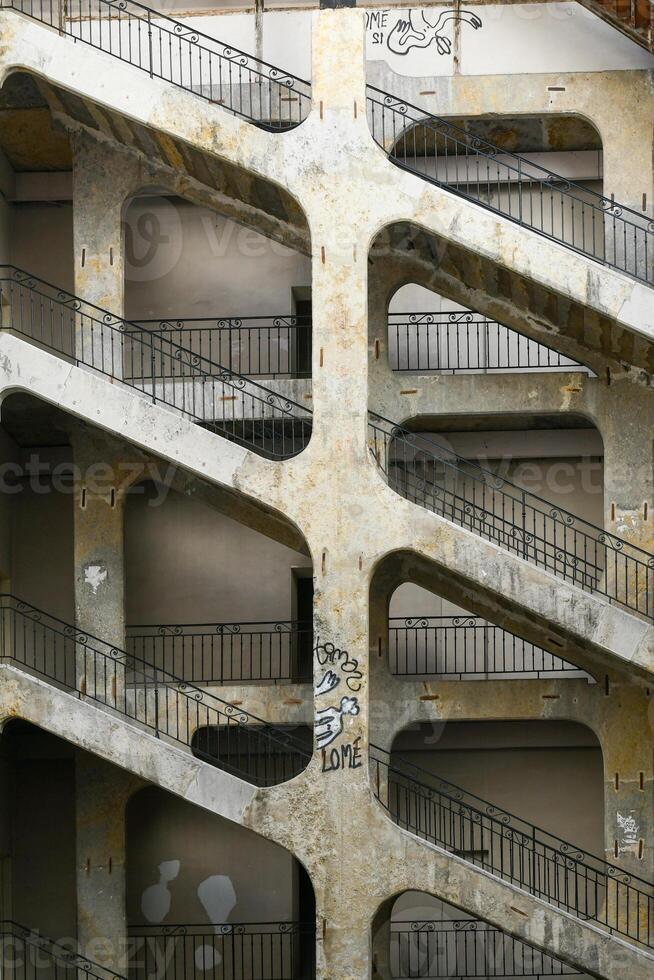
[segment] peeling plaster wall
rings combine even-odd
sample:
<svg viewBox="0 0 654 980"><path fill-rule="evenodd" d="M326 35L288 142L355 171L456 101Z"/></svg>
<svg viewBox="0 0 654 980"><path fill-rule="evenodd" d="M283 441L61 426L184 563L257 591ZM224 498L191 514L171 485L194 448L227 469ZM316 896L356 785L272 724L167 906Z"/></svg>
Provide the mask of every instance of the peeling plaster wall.
<svg viewBox="0 0 654 980"><path fill-rule="evenodd" d="M233 887L235 902L218 903L224 908L224 922L271 922L292 919L297 910L297 880L296 862L289 852L241 827L192 806L155 788L149 788L136 794L127 807L127 911L129 924L182 923L205 925L213 921L206 900L207 880L216 875L229 879ZM168 887L170 902L147 891L160 882L162 862L179 862L179 869L163 869L163 876L169 878ZM225 896L230 889L226 879L222 884Z"/></svg>
<svg viewBox="0 0 654 980"><path fill-rule="evenodd" d="M3 337L3 385L25 384L21 372L29 372L33 390L83 417L134 442L224 486L275 508L304 529L316 561L316 623L361 666L360 711L348 719L347 735L365 748L370 729L369 668L377 647L368 614L369 585L376 566L388 551L406 552L408 572L424 563L426 577L459 587L469 578L503 623L512 617L543 632L550 624L600 663L609 662L645 684L651 679L652 628L644 622L525 563L401 499L385 484L372 464L366 441L367 368L366 250L378 224L408 216L429 229L445 226L479 254L492 247L520 275L527 268L591 307L612 310L630 302L646 304L646 290L590 263L435 191L392 168L371 145L363 116L352 111L363 97L361 12L340 10L316 15L314 92L325 110L276 142L223 114L218 106L191 104L191 98L152 82L142 102L131 99L133 70L115 62L111 98L157 126L180 132L190 142L204 142L262 172L280 175L306 198L316 255L313 266L317 343L327 354L317 375L315 429L309 448L288 464L272 464L90 373L64 364L10 336ZM650 977L652 958L524 893L402 833L372 800L366 765L322 773L318 753L301 778L261 792L184 754L128 723L23 675L6 666L6 712L31 712L87 747L291 847L312 869L325 928L318 948L320 977L361 978L370 976L370 924L376 909L399 889L421 887L441 894L607 978L615 976L618 957L625 976ZM71 52L65 39L47 37L53 49L45 56L35 35L47 33L32 24L19 29L27 54L42 70L69 81ZM75 46L75 84L106 96L106 81L98 82L96 53ZM2 13L11 26L6 57L15 57L17 14ZM345 250L340 240L343 208L352 218ZM174 553L165 570L173 579L178 569ZM399 704L396 711L416 711L416 704ZM648 752L647 781L651 784L651 757ZM148 871L162 862L154 854ZM366 195L371 182L377 194Z"/></svg>

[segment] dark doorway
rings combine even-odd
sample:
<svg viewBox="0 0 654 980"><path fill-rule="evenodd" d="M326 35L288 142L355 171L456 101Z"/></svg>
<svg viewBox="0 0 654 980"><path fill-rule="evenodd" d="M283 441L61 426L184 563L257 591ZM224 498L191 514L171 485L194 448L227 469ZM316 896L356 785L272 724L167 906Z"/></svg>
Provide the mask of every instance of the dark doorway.
<svg viewBox="0 0 654 980"><path fill-rule="evenodd" d="M296 337L296 372L298 377L310 377L312 368L312 301L296 299L295 304L295 315L297 324Z"/></svg>
<svg viewBox="0 0 654 980"><path fill-rule="evenodd" d="M296 594L297 644L297 655L294 674L295 682L308 682L312 680L313 660L313 605L314 591L312 574L306 575L296 574L295 580Z"/></svg>

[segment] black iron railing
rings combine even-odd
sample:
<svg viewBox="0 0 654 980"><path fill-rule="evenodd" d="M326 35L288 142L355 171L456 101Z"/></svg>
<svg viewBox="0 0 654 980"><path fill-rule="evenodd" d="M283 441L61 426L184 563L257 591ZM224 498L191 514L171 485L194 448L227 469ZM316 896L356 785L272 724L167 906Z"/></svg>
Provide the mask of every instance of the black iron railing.
<svg viewBox="0 0 654 980"><path fill-rule="evenodd" d="M311 756L311 745L290 732L271 725L254 715L128 653L13 596L3 594L0 598L0 651L3 659L64 689L114 711L154 733L158 737L189 747L197 757L259 786L268 786L290 779L305 768Z"/></svg>
<svg viewBox="0 0 654 980"><path fill-rule="evenodd" d="M129 980L150 980L154 977L171 980L178 978L223 977L232 980L311 980L315 975L315 923L288 922L220 923L209 927L184 925L134 926L129 928L130 944Z"/></svg>
<svg viewBox="0 0 654 980"><path fill-rule="evenodd" d="M592 373L589 368L518 332L475 312L461 310L457 311L390 313L388 320L389 363L392 369L398 371L429 371L451 373L470 371L525 371L572 370Z"/></svg>
<svg viewBox="0 0 654 980"><path fill-rule="evenodd" d="M398 825L416 835L455 854L537 897L580 918L591 921L617 934L649 947L654 947L654 885L490 803L396 755L391 756L381 748L370 745L370 761L373 790L379 802Z"/></svg>
<svg viewBox="0 0 654 980"><path fill-rule="evenodd" d="M407 980L418 977L428 980L447 977L488 979L493 978L542 977L581 975L578 970L481 920L469 919L452 920L420 919L416 920L396 920L391 922L390 957L391 973L395 980Z"/></svg>
<svg viewBox="0 0 654 980"><path fill-rule="evenodd" d="M391 488L411 502L416 503L570 582L581 589L603 596L649 618L654 618L654 556L630 543L552 504L469 460L463 458L419 433L412 432L372 412L369 416L369 443L371 452Z"/></svg>
<svg viewBox="0 0 654 980"><path fill-rule="evenodd" d="M644 282L654 284L654 221L650 215L635 211L578 183L556 174L523 157L507 151L453 124L401 99L367 85L368 117L373 138L395 164L438 186L444 187L534 231Z"/></svg>
<svg viewBox="0 0 654 980"><path fill-rule="evenodd" d="M170 341L185 348L201 359L246 376L310 378L311 374L311 322L308 316L276 315L265 317L243 317L188 319L147 320L135 322L136 329L163 335ZM156 363L154 370L166 369L167 365ZM144 364L146 371L151 367Z"/></svg>
<svg viewBox="0 0 654 980"><path fill-rule="evenodd" d="M127 651L148 663L192 682L221 684L233 682L282 681L307 682L312 676L313 627L311 622L280 621L274 622L248 622L205 624L178 624L131 626L127 629Z"/></svg>
<svg viewBox="0 0 654 980"><path fill-rule="evenodd" d="M134 0L40 0L1 0L0 6L12 9L57 29L60 33L98 49L147 73L203 98L267 130L273 131L293 128L305 119L311 108L311 86L309 82L203 33L187 23L174 20L168 16Z"/></svg>
<svg viewBox="0 0 654 980"><path fill-rule="evenodd" d="M310 410L173 342L166 334L137 330L133 324L13 266L0 266L0 312L2 328L13 331L70 362L84 365L140 391L154 402L176 410L189 419L270 459L287 459L299 453L308 443L311 432Z"/></svg>
<svg viewBox="0 0 654 980"><path fill-rule="evenodd" d="M502 678L513 677L520 679L526 676L543 677L565 673L587 677L578 667L506 630L476 616L460 615L456 616L392 617L389 621L389 665L392 673L399 676L435 675L457 679L483 679L496 676Z"/></svg>
<svg viewBox="0 0 654 980"><path fill-rule="evenodd" d="M48 938L29 928L9 920L2 920L0 924L0 966L4 980L32 980L38 976L48 980L126 980L114 972L92 961L69 946Z"/></svg>

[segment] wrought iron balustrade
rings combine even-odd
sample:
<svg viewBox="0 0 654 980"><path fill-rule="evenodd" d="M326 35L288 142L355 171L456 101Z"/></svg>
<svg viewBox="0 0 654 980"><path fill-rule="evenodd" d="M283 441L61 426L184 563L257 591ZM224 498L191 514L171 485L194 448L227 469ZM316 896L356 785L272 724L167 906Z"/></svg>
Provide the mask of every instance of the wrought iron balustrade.
<svg viewBox="0 0 654 980"><path fill-rule="evenodd" d="M129 626L127 630L127 651L149 664L168 670L185 679L196 683L221 684L233 682L282 681L308 682L312 676L313 625L298 621L277 622L247 622L208 624L190 624Z"/></svg>
<svg viewBox="0 0 654 980"><path fill-rule="evenodd" d="M576 666L506 630L477 616L456 615L458 616L391 617L389 621L389 662L391 673L402 676L436 675L460 680L493 677L522 679L526 675L540 678L565 673L580 677L589 677Z"/></svg>
<svg viewBox="0 0 654 980"><path fill-rule="evenodd" d="M199 926L183 925L133 926L129 928L130 945L129 980L149 980L153 977L171 980L179 977L192 978L218 975L231 980L307 980L315 976L315 923L287 922L225 923Z"/></svg>
<svg viewBox="0 0 654 980"><path fill-rule="evenodd" d="M391 313L388 318L390 367L396 371L456 372L574 370L592 374L589 368L549 347L532 340L523 334L475 312L460 310L454 311Z"/></svg>
<svg viewBox="0 0 654 980"><path fill-rule="evenodd" d="M429 980L446 977L487 979L492 978L543 977L581 975L578 970L481 920L469 919L421 919L417 920L395 920L391 922L391 972L394 980L409 980L417 977Z"/></svg>
<svg viewBox="0 0 654 980"><path fill-rule="evenodd" d="M373 792L382 806L399 826L565 911L601 926L616 934L649 947L654 947L654 885L600 858L417 766L401 757L370 745L370 763Z"/></svg>
<svg viewBox="0 0 654 980"><path fill-rule="evenodd" d="M305 768L311 756L311 747L290 732L269 724L256 716L126 652L11 595L1 595L0 600L0 637L2 658L58 687L112 710L152 732L158 737L190 748L197 757L257 785L268 786L290 779Z"/></svg>
<svg viewBox="0 0 654 980"><path fill-rule="evenodd" d="M654 221L650 215L636 211L567 178L552 172L532 161L502 148L399 98L367 85L368 117L373 138L397 166L465 198L606 265L649 284L654 284Z"/></svg>
<svg viewBox="0 0 654 980"><path fill-rule="evenodd" d="M276 315L272 316L152 320L135 321L134 325L136 329L162 335L175 344L179 344L201 359L246 376L311 378L311 318L299 315ZM167 369L166 363L143 366L144 370L162 371Z"/></svg>
<svg viewBox="0 0 654 980"><path fill-rule="evenodd" d="M311 414L310 410L176 343L163 333L140 331L131 323L13 266L0 266L0 312L2 328L16 333L72 363L84 365L140 391L154 402L175 410L192 421L267 458L280 460L295 456L307 445L311 432Z"/></svg>
<svg viewBox="0 0 654 980"><path fill-rule="evenodd" d="M600 528L527 491L495 473L459 456L418 433L410 431L370 411L369 416L369 446L373 456L391 488L403 497L549 571L582 589L605 597L649 618L654 618L654 556L623 539Z"/></svg>
<svg viewBox="0 0 654 980"><path fill-rule="evenodd" d="M57 30L62 34L100 50L145 72L151 77L160 79L220 106L231 113L269 131L292 129L305 119L311 108L311 83L201 32L190 23L176 20L135 0L32 0L0 0L0 7L13 9Z"/></svg>
<svg viewBox="0 0 654 980"><path fill-rule="evenodd" d="M0 966L4 980L28 980L39 977L49 980L126 980L113 971L94 962L68 946L43 936L36 931L10 920L2 920L0 924Z"/></svg>

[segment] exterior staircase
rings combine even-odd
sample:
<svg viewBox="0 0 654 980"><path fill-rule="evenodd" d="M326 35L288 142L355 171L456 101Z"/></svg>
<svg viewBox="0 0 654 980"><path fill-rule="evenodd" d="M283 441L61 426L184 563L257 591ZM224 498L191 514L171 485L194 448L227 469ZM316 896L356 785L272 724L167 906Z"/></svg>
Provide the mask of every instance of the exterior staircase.
<svg viewBox="0 0 654 980"><path fill-rule="evenodd" d="M654 50L654 15L651 0L579 0L583 5L609 23L645 49L650 51Z"/></svg>
<svg viewBox="0 0 654 980"><path fill-rule="evenodd" d="M501 148L370 84L367 88L368 117L373 138L395 165L642 282L654 285L654 222L651 216L634 210ZM2 5L58 30L61 35L96 48L149 74L217 105L269 132L284 132L299 125L312 109L310 83L132 0L126 0L117 7L108 0L76 0L67 8L30 0L3 0Z"/></svg>
<svg viewBox="0 0 654 980"><path fill-rule="evenodd" d="M18 668L103 709L114 712L173 744L188 748L199 760L224 770L256 786L271 786L292 778L304 769L311 757L311 747L291 733L276 727L224 700L136 657L11 595L1 595L0 600L0 641L3 660Z"/></svg>
<svg viewBox="0 0 654 980"><path fill-rule="evenodd" d="M196 423L269 459L284 460L296 455L308 444L311 432L311 412L305 407L174 342L170 335L142 329L65 291L15 267L3 266L0 270L0 307L3 327L74 364L84 366L129 386L153 401L177 412Z"/></svg>
<svg viewBox="0 0 654 980"><path fill-rule="evenodd" d="M0 269L0 306L3 328L71 363L83 366L124 384L149 399L267 459L282 460L294 457L306 447L311 436L311 410L174 342L166 332L145 330L12 266ZM436 443L370 411L368 423L370 452L390 486L401 496L551 572L583 590L599 595L647 618L654 619L654 555L526 491L494 473L439 447Z"/></svg>
<svg viewBox="0 0 654 980"><path fill-rule="evenodd" d="M585 921L594 923L614 934L649 948L654 949L654 885L539 828L396 755L391 756L381 748L370 744L370 771L374 795L395 823L414 835L452 853L540 899Z"/></svg>
<svg viewBox="0 0 654 980"><path fill-rule="evenodd" d="M635 546L519 487L495 473L459 456L425 436L402 427L370 411L369 416L369 443L371 453L392 489L407 499L549 571L579 588L601 596L649 619L654 619L654 556Z"/></svg>
<svg viewBox="0 0 654 980"><path fill-rule="evenodd" d="M214 104L268 131L284 131L299 125L308 114L311 106L311 90L310 83L188 26L134 0L122 0L119 6L108 0L71 0L65 5L37 0L6 0L1 5L27 15L77 42L89 45L130 64L152 77L164 80Z"/></svg>
<svg viewBox="0 0 654 980"><path fill-rule="evenodd" d="M368 118L373 139L396 166L513 221L592 259L650 285L654 285L654 221L650 215L637 212L580 184L546 169L524 157L510 152L400 98L368 84L367 89Z"/></svg>

